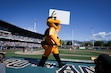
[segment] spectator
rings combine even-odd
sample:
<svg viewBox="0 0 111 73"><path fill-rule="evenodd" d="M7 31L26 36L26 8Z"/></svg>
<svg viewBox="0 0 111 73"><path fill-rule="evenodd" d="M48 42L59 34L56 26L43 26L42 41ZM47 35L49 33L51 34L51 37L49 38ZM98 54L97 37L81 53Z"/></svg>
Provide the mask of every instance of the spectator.
<svg viewBox="0 0 111 73"><path fill-rule="evenodd" d="M3 63L5 56L5 54L4 53L0 53L0 73L6 73L5 66Z"/></svg>
<svg viewBox="0 0 111 73"><path fill-rule="evenodd" d="M109 55L105 54L100 54L97 59L94 60L96 65L95 68L95 72L98 73L111 73L111 57Z"/></svg>

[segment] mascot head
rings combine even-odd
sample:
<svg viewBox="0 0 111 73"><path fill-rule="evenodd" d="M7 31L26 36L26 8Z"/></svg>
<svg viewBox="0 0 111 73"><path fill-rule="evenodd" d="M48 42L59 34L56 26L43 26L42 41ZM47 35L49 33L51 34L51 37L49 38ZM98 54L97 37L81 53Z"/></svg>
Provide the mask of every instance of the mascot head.
<svg viewBox="0 0 111 73"><path fill-rule="evenodd" d="M53 11L51 16L49 17L48 17L47 21L47 25L50 27L54 27L55 29L59 31L60 29L60 20L57 20L55 16L54 18L55 12L56 11Z"/></svg>

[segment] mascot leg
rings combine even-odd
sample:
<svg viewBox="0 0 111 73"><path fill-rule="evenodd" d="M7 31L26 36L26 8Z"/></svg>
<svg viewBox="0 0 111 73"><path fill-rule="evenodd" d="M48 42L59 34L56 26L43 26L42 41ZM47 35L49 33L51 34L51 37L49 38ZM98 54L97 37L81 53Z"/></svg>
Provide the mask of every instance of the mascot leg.
<svg viewBox="0 0 111 73"><path fill-rule="evenodd" d="M59 67L60 68L66 64L64 64L62 63L60 59L59 54L53 54L53 55L58 63Z"/></svg>
<svg viewBox="0 0 111 73"><path fill-rule="evenodd" d="M41 46L43 47L45 51L40 61L38 66L40 66L44 67L44 65L49 56L51 52L52 46L44 45Z"/></svg>
<svg viewBox="0 0 111 73"><path fill-rule="evenodd" d="M40 61L38 66L40 66L44 67L44 65L46 61L48 58L49 57L42 56L41 60Z"/></svg>

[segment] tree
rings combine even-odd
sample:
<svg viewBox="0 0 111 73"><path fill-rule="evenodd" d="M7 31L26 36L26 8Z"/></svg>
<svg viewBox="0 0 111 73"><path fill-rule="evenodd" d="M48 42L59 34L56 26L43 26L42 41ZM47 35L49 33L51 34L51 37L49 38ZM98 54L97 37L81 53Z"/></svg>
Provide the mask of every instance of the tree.
<svg viewBox="0 0 111 73"><path fill-rule="evenodd" d="M61 45L65 45L65 43L62 39L61 41L60 39Z"/></svg>
<svg viewBox="0 0 111 73"><path fill-rule="evenodd" d="M104 42L102 41L95 41L94 46L104 46Z"/></svg>
<svg viewBox="0 0 111 73"><path fill-rule="evenodd" d="M85 46L85 42L80 42L78 43L82 45L80 46Z"/></svg>
<svg viewBox="0 0 111 73"><path fill-rule="evenodd" d="M106 42L104 46L107 47L110 45L107 43Z"/></svg>
<svg viewBox="0 0 111 73"><path fill-rule="evenodd" d="M72 41L69 41L65 44L68 45L72 45Z"/></svg>
<svg viewBox="0 0 111 73"><path fill-rule="evenodd" d="M107 45L108 43L108 46L111 46L111 41L108 41Z"/></svg>
<svg viewBox="0 0 111 73"><path fill-rule="evenodd" d="M92 43L91 42L87 42L86 44L85 42L85 46L92 46Z"/></svg>

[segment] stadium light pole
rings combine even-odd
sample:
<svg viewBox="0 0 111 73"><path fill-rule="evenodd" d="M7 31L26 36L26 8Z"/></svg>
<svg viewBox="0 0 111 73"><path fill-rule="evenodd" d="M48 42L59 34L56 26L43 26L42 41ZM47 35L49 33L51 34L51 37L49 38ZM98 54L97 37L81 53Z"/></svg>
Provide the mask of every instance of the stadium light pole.
<svg viewBox="0 0 111 73"><path fill-rule="evenodd" d="M34 24L34 32L38 32L36 31L36 27L37 21L35 17Z"/></svg>
<svg viewBox="0 0 111 73"><path fill-rule="evenodd" d="M92 31L92 40L93 50L94 48L94 38L93 33L94 35L94 31L93 27L91 27Z"/></svg>
<svg viewBox="0 0 111 73"><path fill-rule="evenodd" d="M73 28L72 30L72 49L73 47L74 42L73 39Z"/></svg>

